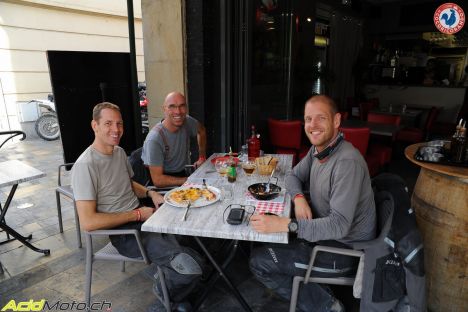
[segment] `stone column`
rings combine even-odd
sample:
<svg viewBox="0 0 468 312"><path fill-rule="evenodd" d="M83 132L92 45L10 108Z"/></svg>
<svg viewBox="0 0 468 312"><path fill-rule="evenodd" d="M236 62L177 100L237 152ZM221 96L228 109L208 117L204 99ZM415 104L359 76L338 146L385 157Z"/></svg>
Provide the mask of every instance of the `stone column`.
<svg viewBox="0 0 468 312"><path fill-rule="evenodd" d="M149 104L148 108L150 128L156 123L160 121L163 116L162 104L166 95L172 91L179 91L186 95L185 81L186 77L185 68L185 31L184 0L141 0L145 64L145 71L147 90L147 96L149 100Z"/></svg>

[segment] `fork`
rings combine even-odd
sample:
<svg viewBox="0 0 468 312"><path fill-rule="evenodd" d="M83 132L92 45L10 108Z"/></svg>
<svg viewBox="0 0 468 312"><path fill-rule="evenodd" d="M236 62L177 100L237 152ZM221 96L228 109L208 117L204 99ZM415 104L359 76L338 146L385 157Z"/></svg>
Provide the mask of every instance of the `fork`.
<svg viewBox="0 0 468 312"><path fill-rule="evenodd" d="M186 217L189 209L191 205L191 201L189 200L188 199L188 203L184 214L182 218L182 221L186 221Z"/></svg>

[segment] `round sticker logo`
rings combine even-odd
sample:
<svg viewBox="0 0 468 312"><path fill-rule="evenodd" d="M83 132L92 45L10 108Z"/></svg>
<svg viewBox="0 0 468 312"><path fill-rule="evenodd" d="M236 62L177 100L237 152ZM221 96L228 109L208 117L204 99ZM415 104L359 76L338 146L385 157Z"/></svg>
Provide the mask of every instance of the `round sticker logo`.
<svg viewBox="0 0 468 312"><path fill-rule="evenodd" d="M464 12L462 8L456 4L452 3L445 3L438 7L434 14L434 23L438 30L443 33L448 34L454 34L462 29L465 23L465 16Z"/></svg>

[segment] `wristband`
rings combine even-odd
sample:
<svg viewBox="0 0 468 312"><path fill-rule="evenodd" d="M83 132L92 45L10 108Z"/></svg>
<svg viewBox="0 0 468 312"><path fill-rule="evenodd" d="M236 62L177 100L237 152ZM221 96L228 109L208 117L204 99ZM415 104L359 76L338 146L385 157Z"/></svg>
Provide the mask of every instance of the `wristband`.
<svg viewBox="0 0 468 312"><path fill-rule="evenodd" d="M296 200L294 199L300 198L304 198L306 197L302 194L299 193L295 195L293 199L294 202Z"/></svg>
<svg viewBox="0 0 468 312"><path fill-rule="evenodd" d="M147 198L151 197L149 196L149 192L153 190L148 190L150 189L146 190L146 198Z"/></svg>
<svg viewBox="0 0 468 312"><path fill-rule="evenodd" d="M134 210L136 212L137 216L137 220L135 221L139 222L141 219L141 213L139 208Z"/></svg>
<svg viewBox="0 0 468 312"><path fill-rule="evenodd" d="M198 162L199 161L204 161L202 162L206 161L206 156L199 156Z"/></svg>

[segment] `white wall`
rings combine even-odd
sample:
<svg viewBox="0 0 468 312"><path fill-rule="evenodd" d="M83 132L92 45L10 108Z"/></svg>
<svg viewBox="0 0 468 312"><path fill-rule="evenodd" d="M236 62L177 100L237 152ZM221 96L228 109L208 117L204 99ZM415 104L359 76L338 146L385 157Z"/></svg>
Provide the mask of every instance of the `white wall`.
<svg viewBox="0 0 468 312"><path fill-rule="evenodd" d="M0 129L18 129L16 118L18 108L17 101L27 101L33 99L47 99L47 94L52 93L46 56L46 50L94 51L113 52L129 52L127 13L127 0L84 0L76 1L72 0L50 1L43 0L29 1L17 1L0 1ZM138 80L145 81L141 12L140 0L134 0L135 28Z"/></svg>

